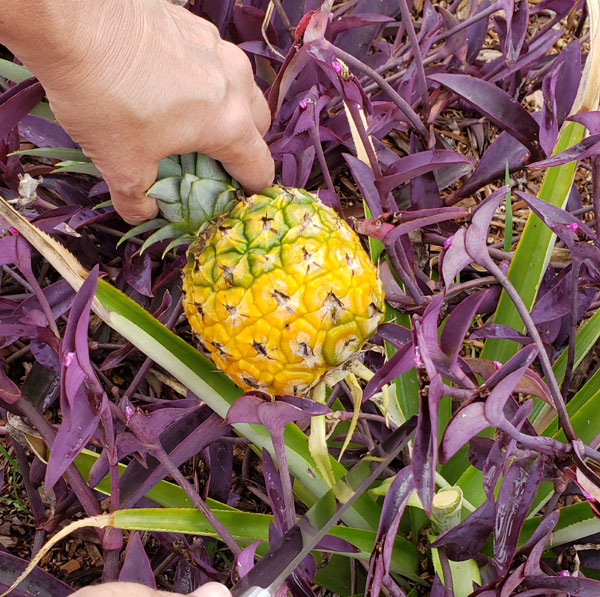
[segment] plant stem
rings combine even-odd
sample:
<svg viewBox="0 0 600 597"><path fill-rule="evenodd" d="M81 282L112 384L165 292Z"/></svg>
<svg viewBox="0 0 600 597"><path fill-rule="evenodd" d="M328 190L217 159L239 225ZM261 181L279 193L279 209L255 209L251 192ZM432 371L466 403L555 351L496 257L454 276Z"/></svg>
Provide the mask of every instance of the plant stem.
<svg viewBox="0 0 600 597"><path fill-rule="evenodd" d="M572 263L571 274L571 305L569 321L569 338L566 367L561 389L562 396L566 403L569 389L571 382L575 357L575 351L576 331L578 315L578 281L581 264L576 261Z"/></svg>
<svg viewBox="0 0 600 597"><path fill-rule="evenodd" d="M202 514L234 555L238 555L241 551L241 549L233 537L222 523L216 517L204 501L177 467L173 463L161 445L154 445L150 450L151 454L155 457L182 488L194 505Z"/></svg>
<svg viewBox="0 0 600 597"><path fill-rule="evenodd" d="M430 137L425 126L413 109L383 77L372 68L367 65L350 54L332 45L329 46L335 56L343 61L353 69L359 70L371 77L389 96L392 101L403 113L409 122L419 134L426 143Z"/></svg>
<svg viewBox="0 0 600 597"><path fill-rule="evenodd" d="M423 63L419 43L415 31L409 8L406 0L398 0L402 18L412 50L413 57L416 73L416 78L417 90L421 98L422 105L426 115L429 111L429 97L427 91L427 85Z"/></svg>

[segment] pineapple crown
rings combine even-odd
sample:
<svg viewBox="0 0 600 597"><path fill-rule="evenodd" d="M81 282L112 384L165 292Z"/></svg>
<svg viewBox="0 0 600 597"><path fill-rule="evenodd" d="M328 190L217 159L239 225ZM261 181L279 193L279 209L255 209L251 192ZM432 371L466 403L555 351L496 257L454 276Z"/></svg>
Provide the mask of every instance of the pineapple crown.
<svg viewBox="0 0 600 597"><path fill-rule="evenodd" d="M148 195L155 197L162 217L151 220L133 228L122 236L118 244L137 235L154 230L142 245L141 252L158 242L172 238L163 254L178 246L192 242L212 222L233 208L240 190L239 184L231 178L218 162L201 153L190 153L182 155L174 155L161 160L158 166L157 180L148 191Z"/></svg>

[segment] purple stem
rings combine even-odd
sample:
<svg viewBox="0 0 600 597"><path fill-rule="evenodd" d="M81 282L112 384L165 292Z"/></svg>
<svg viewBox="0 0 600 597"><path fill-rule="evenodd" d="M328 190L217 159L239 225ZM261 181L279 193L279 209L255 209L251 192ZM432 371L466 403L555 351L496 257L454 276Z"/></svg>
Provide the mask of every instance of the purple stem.
<svg viewBox="0 0 600 597"><path fill-rule="evenodd" d="M153 363L152 359L146 358L136 374L134 378L124 393L121 399L130 399L138 387ZM171 329L176 324L182 309L181 303L177 302L169 318L165 324L168 329Z"/></svg>
<svg viewBox="0 0 600 597"><path fill-rule="evenodd" d="M569 321L569 338L566 367L561 389L563 399L566 401L572 378L573 368L575 356L575 345L578 317L578 281L581 265L579 262L573 262L571 272L571 305Z"/></svg>
<svg viewBox="0 0 600 597"><path fill-rule="evenodd" d="M221 521L218 520L206 503L194 489L190 483L177 467L173 463L161 445L155 445L150 448L150 453L155 457L182 488L194 505L202 514L234 555L238 555L241 551L240 547Z"/></svg>
<svg viewBox="0 0 600 597"><path fill-rule="evenodd" d="M399 7L401 12L402 20L405 27L412 51L416 74L417 91L421 97L421 101L425 112L428 112L429 102L429 97L427 91L427 85L423 63L420 47L415 31L409 8L406 0L398 0Z"/></svg>
<svg viewBox="0 0 600 597"><path fill-rule="evenodd" d="M285 505L285 511L287 530L293 527L296 522L295 517L295 504L292 483L288 465L284 439L283 434L283 428L276 436L272 436L272 440L275 454L275 458L278 465L279 474L282 486L283 498Z"/></svg>
<svg viewBox="0 0 600 597"><path fill-rule="evenodd" d="M413 109L384 78L379 73L350 54L332 45L331 49L335 56L343 61L352 68L359 70L364 73L377 82L381 89L387 92L391 100L403 113L409 122L426 143L430 137L425 126Z"/></svg>
<svg viewBox="0 0 600 597"><path fill-rule="evenodd" d="M32 556L36 554L45 542L47 534L41 526L47 519L44 506L39 493L33 486L30 479L30 471L28 459L24 449L18 441L11 436L11 443L13 447L17 461L21 470L23 483L27 494L29 506L37 529L35 535L32 551Z"/></svg>
<svg viewBox="0 0 600 597"><path fill-rule="evenodd" d="M74 464L72 464L66 469L65 476L67 481L73 490L88 516L95 516L103 513L91 490ZM37 430L48 447L52 446L55 436L55 432L48 420L39 412L30 399L23 394L16 403L22 415L28 419L33 427Z"/></svg>
<svg viewBox="0 0 600 597"><path fill-rule="evenodd" d="M397 250L397 246L401 244L399 242L386 247L391 264L404 285L407 292L413 299L417 305L422 305L426 303L426 301L401 264Z"/></svg>
<svg viewBox="0 0 600 597"><path fill-rule="evenodd" d="M563 397L542 340L530 314L517 291L507 277L487 254L479 263L485 267L496 277L513 302L530 336L538 348L538 358L540 363L557 412L560 425L564 432L567 439L573 446L572 454L581 471L591 482L600 487L600 478L584 462L575 444L581 444L575 433L568 415ZM583 452L587 457L587 451Z"/></svg>

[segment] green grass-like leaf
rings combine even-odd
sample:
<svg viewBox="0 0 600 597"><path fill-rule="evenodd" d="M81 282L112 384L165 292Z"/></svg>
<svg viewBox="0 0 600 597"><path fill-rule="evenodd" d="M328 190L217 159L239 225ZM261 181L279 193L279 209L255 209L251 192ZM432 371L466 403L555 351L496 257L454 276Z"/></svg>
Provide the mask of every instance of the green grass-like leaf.
<svg viewBox="0 0 600 597"><path fill-rule="evenodd" d="M556 238L554 234L533 212L529 217L521 238L516 248L507 276L516 289L529 311L533 307L543 275L549 262ZM576 161L553 167L548 169L538 196L549 203L562 208L566 203L575 173ZM521 332L524 328L522 320L508 295L503 290L493 319L494 323L506 325ZM517 350L518 346L514 341L495 339L487 339L481 357L493 361L506 362ZM554 152L558 153L582 140L585 128L576 122L569 122L563 128Z"/></svg>

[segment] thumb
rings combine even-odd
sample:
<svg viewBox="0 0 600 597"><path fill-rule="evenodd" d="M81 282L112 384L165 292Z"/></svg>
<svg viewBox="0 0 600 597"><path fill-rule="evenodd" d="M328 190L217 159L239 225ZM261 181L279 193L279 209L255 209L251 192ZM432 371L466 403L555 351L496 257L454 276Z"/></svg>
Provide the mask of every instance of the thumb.
<svg viewBox="0 0 600 597"><path fill-rule="evenodd" d="M230 591L223 585L219 583L214 582L210 582L203 585L190 594L190 597L231 597Z"/></svg>

